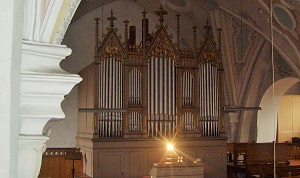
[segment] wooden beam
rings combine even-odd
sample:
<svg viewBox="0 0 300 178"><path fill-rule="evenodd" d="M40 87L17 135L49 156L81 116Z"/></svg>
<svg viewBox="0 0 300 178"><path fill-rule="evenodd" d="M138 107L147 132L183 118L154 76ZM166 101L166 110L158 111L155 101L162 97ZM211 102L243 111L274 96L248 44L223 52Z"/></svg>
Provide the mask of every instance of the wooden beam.
<svg viewBox="0 0 300 178"><path fill-rule="evenodd" d="M123 109L117 109L101 108L79 108L79 112L92 112L99 113L114 112L127 112L127 110Z"/></svg>
<svg viewBox="0 0 300 178"><path fill-rule="evenodd" d="M229 106L224 106L223 111L226 112L232 112L243 111L247 111L245 110L249 111L253 111L262 110L262 108L260 107L245 107Z"/></svg>

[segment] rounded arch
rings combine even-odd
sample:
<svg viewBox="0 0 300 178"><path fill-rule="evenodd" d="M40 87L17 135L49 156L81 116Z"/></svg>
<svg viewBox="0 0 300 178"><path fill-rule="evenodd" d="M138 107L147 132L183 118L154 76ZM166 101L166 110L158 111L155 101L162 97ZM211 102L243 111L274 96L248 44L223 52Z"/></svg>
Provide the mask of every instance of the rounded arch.
<svg viewBox="0 0 300 178"><path fill-rule="evenodd" d="M277 119L273 119L276 118L275 113L277 115L279 105L281 97L285 94L288 89L289 89L295 84L300 81L298 78L290 77L288 78L282 79L277 81L272 85L268 88L264 94L260 103L260 108L261 106L262 110L258 111L257 120L257 138L256 140L258 143L263 142L270 142L274 141L275 136L277 128ZM273 96L273 87L275 88L274 95L274 99Z"/></svg>

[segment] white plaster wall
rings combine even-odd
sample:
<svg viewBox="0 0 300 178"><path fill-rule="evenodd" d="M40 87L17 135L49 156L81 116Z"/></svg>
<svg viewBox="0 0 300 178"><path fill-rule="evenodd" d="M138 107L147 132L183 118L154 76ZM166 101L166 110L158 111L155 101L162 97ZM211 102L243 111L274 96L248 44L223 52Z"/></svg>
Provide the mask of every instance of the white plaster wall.
<svg viewBox="0 0 300 178"><path fill-rule="evenodd" d="M23 19L23 1L13 0L2 0L0 8L0 24L1 22L0 35L0 84L1 87L0 92L0 142L1 146L0 157L0 177L17 177L18 146L19 126L19 107L20 75L21 51Z"/></svg>
<svg viewBox="0 0 300 178"><path fill-rule="evenodd" d="M94 17L100 17L100 29L99 34L102 34L102 21L103 23L103 29L106 34L106 28L110 24L106 17L110 16L111 9L112 9L117 20L115 22L115 27L117 27L119 31L117 33L122 36L121 41L124 41L124 20L130 20L129 26L135 24L137 32L137 37L136 41L138 45L141 40L141 36L142 14L143 8L134 3L127 1L118 1L108 4L103 7L103 14L104 22L101 16L102 14L102 8L99 8L80 18L69 26L64 39L63 44L72 49L72 54L61 62L61 67L65 70L72 73L77 73L92 62L94 61L95 28L95 24ZM74 87L72 91L67 95L62 103L63 112L65 112L66 118L62 120L56 121L53 120L47 123L44 128L44 132L50 128L51 132L49 139L46 143L48 148L67 147L76 147L77 119L78 110L77 101L77 87ZM159 23L157 15L147 13L147 18L149 18L149 33L156 30L155 25ZM170 28L169 33L175 34L175 30Z"/></svg>

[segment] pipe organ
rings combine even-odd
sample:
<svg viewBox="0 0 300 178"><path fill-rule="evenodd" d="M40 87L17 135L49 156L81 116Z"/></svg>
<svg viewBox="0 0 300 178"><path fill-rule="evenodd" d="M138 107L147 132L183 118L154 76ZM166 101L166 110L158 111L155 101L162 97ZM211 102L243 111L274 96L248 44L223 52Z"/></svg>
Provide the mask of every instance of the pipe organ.
<svg viewBox="0 0 300 178"><path fill-rule="evenodd" d="M140 177L148 175L153 163L164 161L166 153L165 147L166 141L172 141L175 145L180 154L188 155L188 161L193 161L197 158L201 158L205 164L204 173L206 177L224 177L226 173L226 138L223 134L222 99L222 68L220 47L221 43L221 30L216 30L216 41L213 37L212 30L208 23L205 25L206 31L201 42L197 43L196 27L192 27L191 34L194 38L192 48L182 48L180 44L180 15L177 15L176 41L168 32L168 28L163 22L167 12L161 8L156 13L159 17L159 23L155 32L149 34L149 21L146 17L147 11L142 11L142 42L137 41L136 34L136 27L127 20L124 20L125 30L121 38L114 24L115 17L112 12L108 18L110 24L105 35L99 41L99 18L95 18L96 23L95 38L95 61L79 73L83 80L78 86L78 99L79 111L78 116L77 145L83 153L83 170L85 174L94 177Z"/></svg>
<svg viewBox="0 0 300 178"><path fill-rule="evenodd" d="M220 29L217 30L217 40L214 39L211 29L207 21L204 37L199 46L196 39L196 27L194 27L194 47L190 49L180 47L180 15L177 15L177 42L173 41L172 35L168 33L163 17L168 13L161 8L156 13L160 18L155 33L149 34L148 23L145 10L143 14L142 42L135 44L136 38L135 26L128 27L129 21L124 21L125 28L124 41L118 34L113 22L116 18L111 11L110 22L107 32L99 42L99 18L96 18L95 62L93 63L94 69L92 75L95 80L95 101L90 111L95 112L94 123L94 134L96 138L145 138L160 137L171 138L175 136L182 137L219 137L223 126L221 107L222 83L222 71L220 45L221 47Z"/></svg>

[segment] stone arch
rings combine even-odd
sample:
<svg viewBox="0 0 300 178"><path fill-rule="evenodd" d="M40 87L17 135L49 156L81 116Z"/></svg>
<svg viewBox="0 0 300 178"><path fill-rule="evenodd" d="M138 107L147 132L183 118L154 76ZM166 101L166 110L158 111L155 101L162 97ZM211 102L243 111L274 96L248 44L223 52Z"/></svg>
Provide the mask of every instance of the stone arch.
<svg viewBox="0 0 300 178"><path fill-rule="evenodd" d="M258 111L257 118L257 136L256 141L259 142L271 142L275 140L276 131L277 125L277 114L281 98L286 92L289 89L295 84L300 81L299 78L290 77L288 78L282 79L277 81L272 85L268 88L264 94L260 103L260 108L261 106L262 110ZM273 89L274 87L274 91L273 93ZM274 97L273 95L274 92Z"/></svg>

